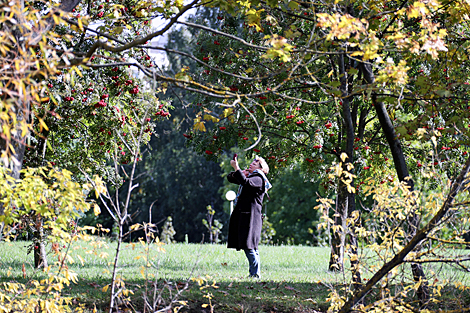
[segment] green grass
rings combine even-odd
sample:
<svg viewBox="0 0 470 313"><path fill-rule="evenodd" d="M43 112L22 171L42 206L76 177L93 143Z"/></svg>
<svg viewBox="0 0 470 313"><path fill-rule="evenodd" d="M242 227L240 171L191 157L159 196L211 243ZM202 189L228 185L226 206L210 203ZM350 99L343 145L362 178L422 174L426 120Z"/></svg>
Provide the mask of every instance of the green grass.
<svg viewBox="0 0 470 313"><path fill-rule="evenodd" d="M327 271L329 249L313 247L289 246L260 246L262 276L261 280L248 279L248 265L244 252L227 249L224 245L172 244L163 246L165 252L159 252L156 245L152 245L150 253L155 266L149 271L158 277L162 288L163 281L171 282L170 288L191 278L203 277L211 285L215 280L217 288L201 289L195 281L191 281L189 289L182 296L182 300L189 300L190 307L199 308L209 300L202 296L210 291L214 296L215 310L223 308L223 312L235 312L243 307L243 310L262 312L262 307L291 311L292 306L308 309L326 308L325 301L328 291L323 284L318 284L319 280L331 282L342 276ZM74 243L70 250L75 262L69 265L69 269L78 274L79 279L78 284L72 285L64 292L91 307L95 306L101 310L105 309L108 299L108 294L101 291L102 287L109 283L111 270L109 263L114 259L115 243L107 243L107 246L96 250L96 254L88 253L91 248L87 242ZM1 242L0 247L0 281L16 281L25 282L29 279L38 279L45 277L44 273L33 269L33 255L26 255L26 246L30 242ZM133 250L129 244L125 244L119 263L128 288L138 294L142 294L145 283L141 273L141 268L145 263L143 258L135 259L144 253L142 245L137 244ZM57 261L57 257L51 253L48 259L50 263ZM27 279L23 278L22 265L25 265ZM108 253L108 257L104 259L98 255L102 253ZM135 304L138 308L140 299L136 295ZM83 266L76 255L80 255L84 260Z"/></svg>
<svg viewBox="0 0 470 313"><path fill-rule="evenodd" d="M191 278L205 278L208 286L215 282L215 287L201 289L197 282L190 280L189 290L184 291L180 299L189 301L183 312L211 312L202 308L202 304L209 304L209 299L203 296L211 293L214 312L303 312L326 311L329 304L327 300L330 285L338 286L344 282L343 274L327 271L330 249L326 248L299 246L260 246L262 276L260 280L248 279L248 265L244 252L228 249L223 245L177 244L163 245L165 252L158 251L158 246L153 244L148 254L154 265L148 272L158 277L158 288L163 290L166 299ZM76 263L69 264L69 269L78 274L79 282L66 288L64 294L73 297L77 303L84 303L90 309L95 307L100 311L104 311L109 300L109 292L103 292L102 287L108 284L111 276L110 272L116 244L108 243L93 250L88 242L77 242L72 245L70 251ZM0 282L17 281L21 282L46 277L44 273L33 269L33 255L26 255L26 242L1 242L0 247ZM144 254L143 245L136 244L134 249L128 244L124 244L119 263L121 273L125 279L127 288L135 293L132 297L133 308L137 311L142 311L142 295L145 291L146 282L141 273L141 269L145 264L144 258L137 258ZM445 270L451 275L458 275L460 280L469 286L467 274L454 268ZM50 253L49 258L50 263L57 261L57 257ZM22 267L24 263L27 279L23 278ZM84 259L83 266L77 255ZM103 253L108 254L106 258L100 257Z"/></svg>

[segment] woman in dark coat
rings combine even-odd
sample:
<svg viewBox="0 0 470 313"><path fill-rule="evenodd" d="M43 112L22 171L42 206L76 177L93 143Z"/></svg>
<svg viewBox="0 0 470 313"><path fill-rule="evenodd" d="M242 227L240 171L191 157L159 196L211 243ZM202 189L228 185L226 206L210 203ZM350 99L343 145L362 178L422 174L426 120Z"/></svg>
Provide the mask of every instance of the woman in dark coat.
<svg viewBox="0 0 470 313"><path fill-rule="evenodd" d="M227 177L229 182L240 185L236 200L235 206L230 219L228 239L228 248L233 248L239 250L244 250L249 262L249 269L250 277L260 278L260 261L258 247L261 235L262 223L262 203L264 195L271 186L265 175L269 172L269 167L263 158L256 156L248 169L243 171L239 169L237 157L230 162L235 171L229 173Z"/></svg>

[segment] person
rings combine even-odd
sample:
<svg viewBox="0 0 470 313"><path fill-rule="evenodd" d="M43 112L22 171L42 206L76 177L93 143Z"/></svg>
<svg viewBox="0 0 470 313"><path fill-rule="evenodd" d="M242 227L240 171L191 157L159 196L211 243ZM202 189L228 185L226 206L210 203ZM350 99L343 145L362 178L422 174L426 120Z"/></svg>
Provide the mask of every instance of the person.
<svg viewBox="0 0 470 313"><path fill-rule="evenodd" d="M249 277L256 278L260 278L260 260L258 246L260 240L262 227L262 203L264 195L271 186L266 176L269 171L269 167L264 159L256 155L248 169L242 171L239 167L237 157L229 162L234 169L234 171L228 174L227 178L229 182L240 185L235 202L235 207L230 218L227 248L239 250L244 250L249 263Z"/></svg>

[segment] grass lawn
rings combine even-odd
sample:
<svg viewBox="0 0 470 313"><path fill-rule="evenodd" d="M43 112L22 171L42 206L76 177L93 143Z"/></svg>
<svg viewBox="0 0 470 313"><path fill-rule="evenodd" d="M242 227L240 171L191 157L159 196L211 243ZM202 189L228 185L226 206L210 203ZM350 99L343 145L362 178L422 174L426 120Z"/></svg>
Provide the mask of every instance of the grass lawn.
<svg viewBox="0 0 470 313"><path fill-rule="evenodd" d="M165 299L174 294L189 280L189 288L183 292L179 299L188 301L182 312L210 312L210 306L203 308L203 304L209 304L209 300L215 312L325 312L329 305L327 299L329 292L329 285L341 285L344 281L343 274L328 272L329 248L298 246L260 246L262 277L258 280L248 279L248 263L243 252L225 248L225 245L171 244L162 246L165 252L158 251L158 245L152 245L148 255L154 266L149 269L149 273L155 275L158 279L157 287L162 291ZM88 308L104 311L109 300L109 292L101 291L110 281L111 266L115 251L115 243L103 242L91 246L89 242L77 242L72 245L70 250L75 262L69 265L69 269L78 274L78 283L66 288L65 294L74 298L77 303L85 303ZM30 279L45 277L44 273L33 270L33 255L26 255L26 246L29 242L1 242L0 247L0 282L17 281L24 283ZM142 311L143 296L146 284L150 289L153 279L149 275L145 280L140 271L145 264L143 245L126 245L120 257L120 273L125 279L126 287L135 293L131 297L133 311ZM191 277L204 279L203 288ZM58 259L52 253L48 256L50 264ZM22 269L25 264L26 280ZM83 259L83 265L77 255Z"/></svg>

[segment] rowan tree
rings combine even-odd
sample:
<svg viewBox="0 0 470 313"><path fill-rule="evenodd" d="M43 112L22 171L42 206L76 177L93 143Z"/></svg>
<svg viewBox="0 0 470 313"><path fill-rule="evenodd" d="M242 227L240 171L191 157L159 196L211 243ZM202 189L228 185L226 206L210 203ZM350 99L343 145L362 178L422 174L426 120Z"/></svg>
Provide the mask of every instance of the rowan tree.
<svg viewBox="0 0 470 313"><path fill-rule="evenodd" d="M260 3L241 12L246 14L245 30L239 31L240 23L229 21L217 29L183 23L206 30L198 40L202 45L198 59L205 61L204 77L215 86L226 86L227 93L238 93L237 99L229 109L212 112L205 106L195 124L195 130L205 131L204 118L217 124L208 135L189 134L198 149L212 157L222 154L223 148L236 144L249 150L256 149L272 155L280 163L293 156L300 157L297 140L304 129L336 113L339 118L337 125L342 128L343 141L338 140L337 161L344 166L336 171L351 180L339 179L338 192L341 222L343 229L353 224L358 215L354 211L354 175L371 169L369 163L354 167L347 164L365 159L356 153L361 147L355 146L356 138L363 141L365 151L370 147L369 142L378 139L374 152L381 156L385 141L376 135L383 136L390 149L383 160L392 159L399 180L414 190L414 178L410 179L411 172L419 177L426 154L431 156L433 163L446 151L459 148L455 143L451 148L445 144L459 138L462 143L466 141L465 118L458 123L454 108L438 113L436 102L448 101L453 91L459 93L466 84L466 77L457 75L452 78L443 76L441 62L451 50L456 59L464 60L464 51L449 34L461 29L462 15L456 11L467 5L463 3L442 4L435 2L398 3L321 3L301 4L290 2L278 8L276 3ZM411 263L422 305L426 305L429 298L426 281L420 262ZM418 207L408 213L406 240L413 239L423 220L419 218ZM303 109L310 102L318 111L320 104L332 108L339 104L341 108L337 112L317 113L316 118ZM449 100L461 111L467 98L464 92ZM416 78L411 75L417 72L431 72L430 78ZM308 148L327 150L322 143L313 144L310 140ZM272 129L280 130L279 134L284 140L275 141ZM443 137L441 131L452 124L452 129ZM299 128L284 128L294 120ZM365 122L377 118L372 127L366 127ZM278 100L283 101L280 109L273 108ZM466 151L459 150L454 156L465 155ZM415 153L407 161L405 153ZM372 168L378 163L372 155ZM222 106L230 106L230 101L223 101ZM457 167L450 165L448 175ZM330 121L324 121L325 125L334 126ZM444 149L437 147L440 139ZM306 97L298 91L305 89ZM206 103L211 100L205 99L198 103ZM405 130L407 135L397 136ZM294 109L301 109L297 116ZM356 232L353 226L349 233Z"/></svg>

